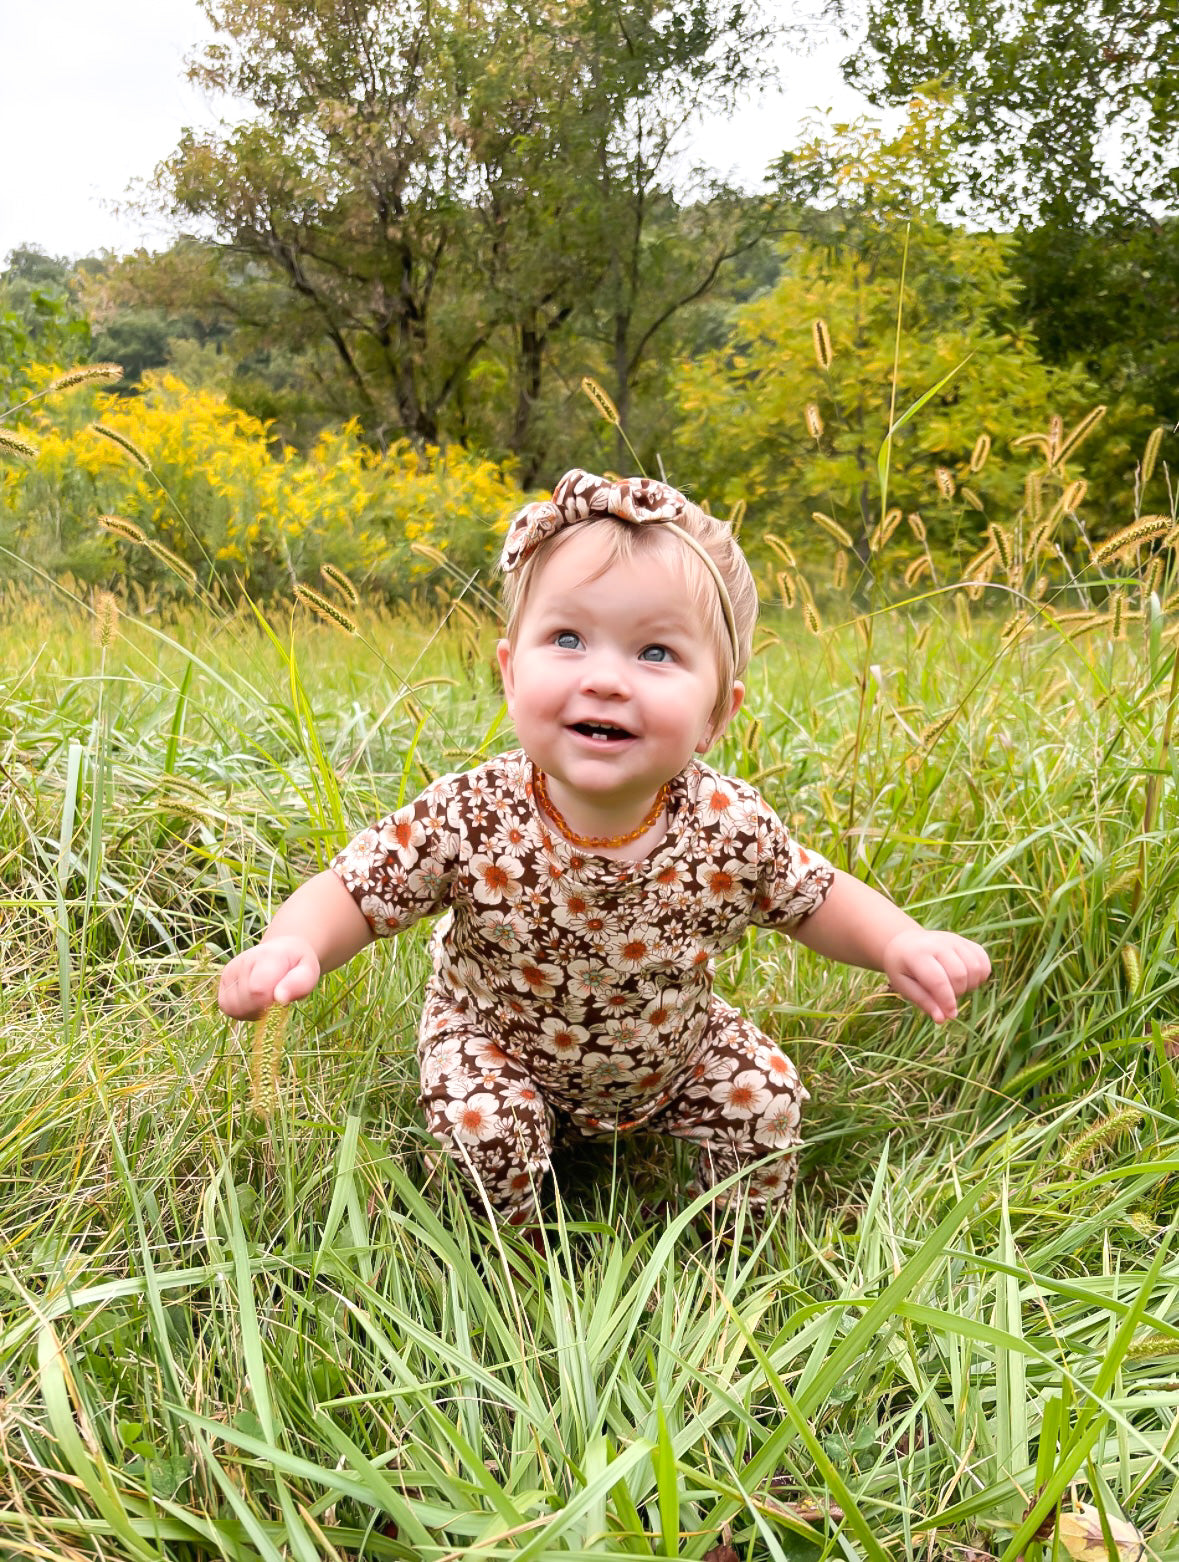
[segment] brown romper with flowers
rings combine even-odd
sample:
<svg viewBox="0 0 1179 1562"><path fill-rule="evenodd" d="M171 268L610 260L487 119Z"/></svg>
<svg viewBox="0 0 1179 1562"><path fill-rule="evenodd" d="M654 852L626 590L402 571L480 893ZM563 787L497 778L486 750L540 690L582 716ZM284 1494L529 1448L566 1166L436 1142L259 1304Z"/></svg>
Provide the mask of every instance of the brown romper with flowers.
<svg viewBox="0 0 1179 1562"><path fill-rule="evenodd" d="M439 778L414 801L354 838L331 864L378 936L394 935L422 917L446 909L432 936L433 967L418 1037L422 1100L432 1135L500 1213L519 1219L531 1213L557 1130L593 1136L642 1127L698 1143L697 1185L708 1188L748 1164L796 1147L804 1090L792 1063L777 1046L712 992L714 957L737 942L751 924L788 932L823 902L834 876L826 860L801 848L755 789L694 760L669 786L667 835L642 861L616 861L579 849L558 835L533 801L533 765L519 749L468 772ZM752 1173L745 1190L756 1205L790 1194L797 1156L778 1155Z"/></svg>

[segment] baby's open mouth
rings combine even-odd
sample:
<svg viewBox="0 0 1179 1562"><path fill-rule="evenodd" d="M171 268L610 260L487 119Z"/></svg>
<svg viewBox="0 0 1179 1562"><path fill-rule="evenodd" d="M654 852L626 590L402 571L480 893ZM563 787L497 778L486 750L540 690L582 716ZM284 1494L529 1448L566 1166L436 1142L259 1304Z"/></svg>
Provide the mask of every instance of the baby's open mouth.
<svg viewBox="0 0 1179 1562"><path fill-rule="evenodd" d="M573 730L586 737L601 742L609 742L626 740L632 738L633 734L626 729L610 724L587 722L580 722L572 725Z"/></svg>

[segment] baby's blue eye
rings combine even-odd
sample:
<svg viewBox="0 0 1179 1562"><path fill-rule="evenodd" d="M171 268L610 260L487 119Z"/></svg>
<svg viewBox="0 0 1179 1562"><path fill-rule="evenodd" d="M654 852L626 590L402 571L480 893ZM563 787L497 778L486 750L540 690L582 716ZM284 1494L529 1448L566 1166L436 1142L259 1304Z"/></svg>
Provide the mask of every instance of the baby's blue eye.
<svg viewBox="0 0 1179 1562"><path fill-rule="evenodd" d="M669 662L674 659L673 654L667 647L655 644L644 648L640 655L641 660L657 663Z"/></svg>
<svg viewBox="0 0 1179 1562"><path fill-rule="evenodd" d="M577 649L580 643L580 637L575 631L558 631L554 638L555 645L562 649Z"/></svg>

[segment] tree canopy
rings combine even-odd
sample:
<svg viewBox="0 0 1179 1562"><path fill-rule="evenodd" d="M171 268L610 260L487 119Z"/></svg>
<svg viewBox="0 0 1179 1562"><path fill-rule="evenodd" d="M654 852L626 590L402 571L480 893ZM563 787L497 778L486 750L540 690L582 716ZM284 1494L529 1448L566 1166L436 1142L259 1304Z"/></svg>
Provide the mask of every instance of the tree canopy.
<svg viewBox="0 0 1179 1562"><path fill-rule="evenodd" d="M1179 189L1179 33L1173 5L1132 0L862 0L832 0L830 10L864 39L843 66L847 79L877 104L898 104L932 87L950 94L956 113L955 132L961 152L954 182L988 213L1006 222L1022 214L1061 225L1084 222L1109 211L1141 219L1150 209L1173 204Z"/></svg>

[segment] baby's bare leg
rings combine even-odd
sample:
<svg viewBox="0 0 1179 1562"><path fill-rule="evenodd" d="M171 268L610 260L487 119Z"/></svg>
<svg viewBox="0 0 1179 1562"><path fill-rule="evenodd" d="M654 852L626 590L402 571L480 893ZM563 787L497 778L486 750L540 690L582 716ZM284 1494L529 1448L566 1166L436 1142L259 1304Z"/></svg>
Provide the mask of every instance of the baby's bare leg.
<svg viewBox="0 0 1179 1562"><path fill-rule="evenodd" d="M689 1081L648 1126L660 1132L690 1140L701 1147L693 1193L715 1186L744 1167L780 1152L790 1152L800 1143L800 1111L808 1096L792 1063L779 1047L734 1009L715 997L711 1002L705 1042ZM797 1154L783 1153L751 1172L747 1182L736 1184L719 1202L745 1196L756 1207L789 1200L797 1176Z"/></svg>

